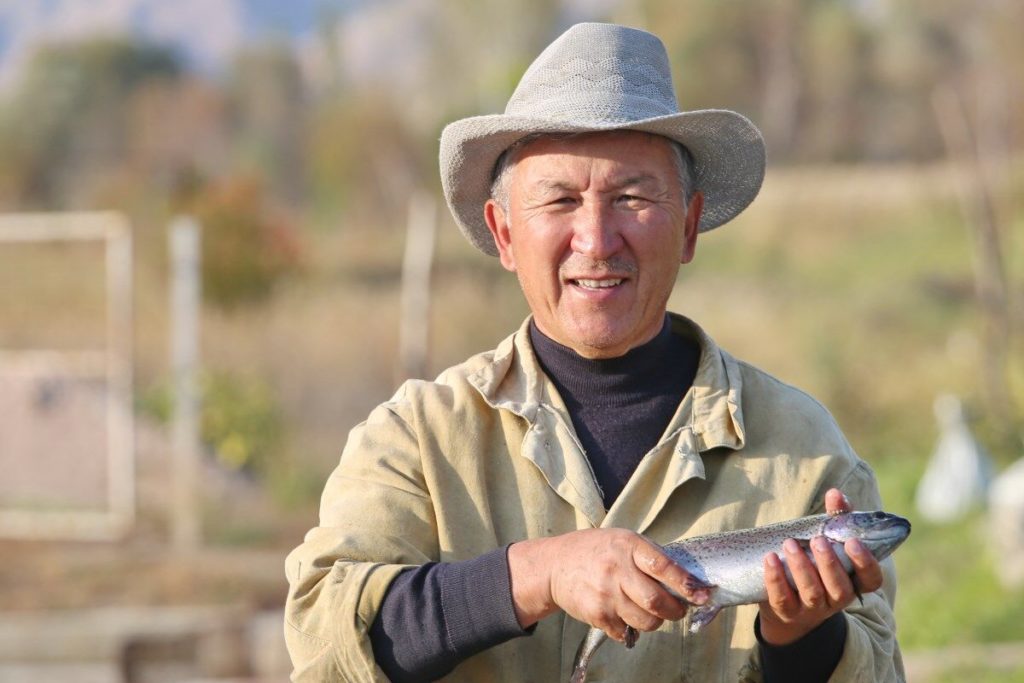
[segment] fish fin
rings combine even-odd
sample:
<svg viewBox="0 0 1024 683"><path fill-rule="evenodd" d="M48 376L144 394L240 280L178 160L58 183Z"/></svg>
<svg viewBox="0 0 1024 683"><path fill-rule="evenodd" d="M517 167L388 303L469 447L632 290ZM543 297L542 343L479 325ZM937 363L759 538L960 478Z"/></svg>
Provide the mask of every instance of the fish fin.
<svg viewBox="0 0 1024 683"><path fill-rule="evenodd" d="M689 631L691 634L696 633L713 620L722 609L721 605L706 604L706 605L695 607L691 607L689 611L691 616L690 618Z"/></svg>
<svg viewBox="0 0 1024 683"><path fill-rule="evenodd" d="M688 574L684 581L687 589L691 592L699 590L711 591L717 587L716 585L705 582L693 576Z"/></svg>
<svg viewBox="0 0 1024 683"><path fill-rule="evenodd" d="M854 571L850 571L849 575L853 586L854 592L861 606L864 606L864 601L858 579Z"/></svg>
<svg viewBox="0 0 1024 683"><path fill-rule="evenodd" d="M630 626L627 626L624 632L624 643L627 649L633 648L636 644L640 635L636 629Z"/></svg>

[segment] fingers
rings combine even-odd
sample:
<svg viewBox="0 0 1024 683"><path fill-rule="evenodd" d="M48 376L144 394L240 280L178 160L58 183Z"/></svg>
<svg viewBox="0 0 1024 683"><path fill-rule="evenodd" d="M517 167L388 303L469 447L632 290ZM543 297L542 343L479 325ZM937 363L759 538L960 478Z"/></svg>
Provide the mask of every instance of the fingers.
<svg viewBox="0 0 1024 683"><path fill-rule="evenodd" d="M787 563L802 605L808 609L814 610L829 607L829 597L817 570L801 546L792 539L787 539L783 545Z"/></svg>
<svg viewBox="0 0 1024 683"><path fill-rule="evenodd" d="M813 561L796 541L789 539L783 544L783 550L793 585L787 579L784 565L776 553L769 553L764 560L765 582L770 604L781 618L794 618L802 611L822 613L824 616L844 608L853 600L855 593L853 582L828 540L820 536L811 540L810 545ZM868 549L857 539L846 542L845 550L850 557L860 590L864 592L874 591L881 586L883 578L880 566Z"/></svg>
<svg viewBox="0 0 1024 683"><path fill-rule="evenodd" d="M850 512L852 508L848 499L839 489L833 488L827 491L825 498L825 505L826 511L830 514L837 514L846 512Z"/></svg>
<svg viewBox="0 0 1024 683"><path fill-rule="evenodd" d="M629 588L624 587L615 595L609 595L602 601L593 604L582 613L583 620L602 630L616 641L625 642L628 638L626 627L629 626L638 631L648 632L657 630L666 619L678 619L685 614L685 607L654 582L648 579L649 586L640 585L643 581Z"/></svg>
<svg viewBox="0 0 1024 683"><path fill-rule="evenodd" d="M784 564L777 554L773 552L767 554L764 559L764 566L765 584L768 596L768 602L774 612L782 618L790 618L796 615L799 611L801 603L799 597L787 579Z"/></svg>
<svg viewBox="0 0 1024 683"><path fill-rule="evenodd" d="M844 548L851 561L860 592L865 593L872 592L879 589L883 583L883 573L880 565L868 548L858 539L851 539L845 543Z"/></svg>
<svg viewBox="0 0 1024 683"><path fill-rule="evenodd" d="M626 618L629 623L640 630L654 630L664 620L674 621L682 618L686 612L686 605L667 591L657 582L642 574L627 577L623 582L622 590L629 603L635 606L646 615L656 618L659 623L652 628L645 628L639 623L634 623Z"/></svg>
<svg viewBox="0 0 1024 683"><path fill-rule="evenodd" d="M817 575L823 588L827 606L836 610L844 608L853 598L855 593L853 584L848 574L840 562L830 543L823 537L819 536L811 540L811 547L817 569Z"/></svg>
<svg viewBox="0 0 1024 683"><path fill-rule="evenodd" d="M672 593L677 590L680 594L695 593L689 574L666 556L660 547L635 533L619 529L592 529L573 532L548 539L545 546L549 551L543 562L550 576L546 591L540 591L544 602L602 630L614 639L623 643L627 625L638 631L654 631L666 620L678 620L685 615L687 605ZM531 574L520 570L520 560L512 554L517 544L510 549L510 567L514 599L521 574L524 587ZM704 587L704 602L708 598Z"/></svg>
<svg viewBox="0 0 1024 683"><path fill-rule="evenodd" d="M783 552L792 582L787 581L786 569L778 555L770 553L764 557L765 584L768 600L761 605L761 635L767 642L777 645L785 645L797 640L833 614L841 610L853 597L853 585L828 541L822 537L815 537L810 544L813 561L802 546L791 538L783 543Z"/></svg>
<svg viewBox="0 0 1024 683"><path fill-rule="evenodd" d="M631 599L624 596L623 600L618 607L618 616L625 624L630 626L638 631L649 632L657 630L665 620L656 616L651 613ZM620 637L626 634L620 632Z"/></svg>
<svg viewBox="0 0 1024 683"><path fill-rule="evenodd" d="M673 561L659 548L641 537L642 543L638 543L634 550L633 557L634 564L648 576L666 585L690 603L700 605L706 603L710 597L709 587L705 586L698 581L679 565Z"/></svg>

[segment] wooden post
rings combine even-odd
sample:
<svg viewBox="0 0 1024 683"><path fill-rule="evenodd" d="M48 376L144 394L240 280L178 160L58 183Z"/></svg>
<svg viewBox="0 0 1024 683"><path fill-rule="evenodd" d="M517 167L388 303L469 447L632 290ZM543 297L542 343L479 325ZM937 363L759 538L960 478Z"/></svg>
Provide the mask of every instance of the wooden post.
<svg viewBox="0 0 1024 683"><path fill-rule="evenodd" d="M985 321L983 366L985 393L990 412L1007 432L1011 429L1010 423L1014 414L1008 375L1009 348L1011 331L1007 281L997 216L987 178L986 167L971 127L962 96L952 85L937 87L933 93L933 104L950 160L956 172L956 187L962 213L972 236L975 249L974 267L976 296Z"/></svg>
<svg viewBox="0 0 1024 683"><path fill-rule="evenodd" d="M437 209L434 197L422 191L416 191L410 199L406 242L402 269L400 334L399 339L399 379L422 378L426 375L429 355L430 315L430 283L437 224Z"/></svg>
<svg viewBox="0 0 1024 683"><path fill-rule="evenodd" d="M172 430L173 476L174 495L172 529L173 544L178 551L187 553L197 549L201 542L201 498L199 494L200 444L199 426L200 402L198 383L198 317L200 302L200 236L198 223L189 216L178 216L171 224L169 237L172 267L171 300L172 369L174 380L174 413Z"/></svg>
<svg viewBox="0 0 1024 683"><path fill-rule="evenodd" d="M133 263L131 230L126 220L118 215L113 215L108 233L106 255L106 280L108 305L107 322L107 373L109 385L107 399L109 497L113 514L124 532L135 522L135 491L133 391Z"/></svg>

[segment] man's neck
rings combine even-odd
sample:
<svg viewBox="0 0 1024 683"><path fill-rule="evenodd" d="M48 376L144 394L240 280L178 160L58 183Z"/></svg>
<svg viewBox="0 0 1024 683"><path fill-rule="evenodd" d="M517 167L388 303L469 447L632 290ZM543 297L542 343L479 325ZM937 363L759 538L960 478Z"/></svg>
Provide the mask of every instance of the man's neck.
<svg viewBox="0 0 1024 683"><path fill-rule="evenodd" d="M651 340L619 357L606 359L589 359L547 337L531 322L530 339L542 367L555 385L569 412L574 428L594 471L606 508L614 502L644 455L657 443L693 381L700 355L698 344L691 339L674 334L667 318L662 330Z"/></svg>

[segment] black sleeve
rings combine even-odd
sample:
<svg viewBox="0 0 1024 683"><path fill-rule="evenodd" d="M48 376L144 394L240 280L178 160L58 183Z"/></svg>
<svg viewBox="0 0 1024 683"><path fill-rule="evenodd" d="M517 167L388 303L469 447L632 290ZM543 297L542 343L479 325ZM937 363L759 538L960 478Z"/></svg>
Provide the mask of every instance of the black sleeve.
<svg viewBox="0 0 1024 683"><path fill-rule="evenodd" d="M370 631L370 639L376 662L393 683L420 683L444 676L463 660L492 646L532 632L520 626L513 607L506 546L470 560L450 563L430 563L404 571L392 582Z"/></svg>
<svg viewBox="0 0 1024 683"><path fill-rule="evenodd" d="M764 683L784 683L794 681L805 683L825 682L832 675L842 656L847 636L848 626L844 612L839 612L828 619L797 641L785 646L776 646L766 643L761 636L759 615L755 621L755 634L759 645Z"/></svg>

